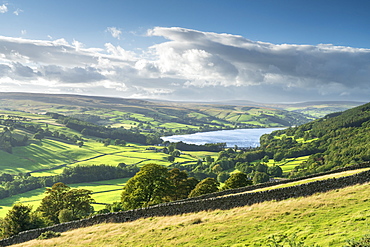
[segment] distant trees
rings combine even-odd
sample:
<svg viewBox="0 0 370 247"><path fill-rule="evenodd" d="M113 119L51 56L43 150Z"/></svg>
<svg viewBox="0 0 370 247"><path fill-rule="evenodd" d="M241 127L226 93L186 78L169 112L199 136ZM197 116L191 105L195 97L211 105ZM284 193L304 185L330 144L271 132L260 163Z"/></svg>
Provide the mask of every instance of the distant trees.
<svg viewBox="0 0 370 247"><path fill-rule="evenodd" d="M134 176L140 169L134 165L126 165L121 162L118 166L102 165L96 165L84 166L76 165L78 166L64 168L62 173L54 176L38 177L31 176L30 174L21 174L15 175L4 173L0 174L0 199L32 190L52 185L58 182L68 183L89 182L121 178L130 177Z"/></svg>
<svg viewBox="0 0 370 247"><path fill-rule="evenodd" d="M55 113L46 113L51 116L64 125L69 128L77 131L84 135L88 135L93 136L104 139L104 145L110 145L111 140L123 140L126 142L133 142L143 144L147 144L147 138L145 135L121 128L111 128L99 125L89 122ZM151 142L153 142L153 138L151 138Z"/></svg>

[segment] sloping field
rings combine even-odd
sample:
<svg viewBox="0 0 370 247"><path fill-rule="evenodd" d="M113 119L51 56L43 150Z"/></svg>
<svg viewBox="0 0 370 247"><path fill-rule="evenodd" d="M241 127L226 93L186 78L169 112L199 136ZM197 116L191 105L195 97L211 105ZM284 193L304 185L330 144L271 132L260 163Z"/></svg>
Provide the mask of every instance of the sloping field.
<svg viewBox="0 0 370 247"><path fill-rule="evenodd" d="M63 233L61 237L48 240L34 240L15 246L292 246L283 241L278 245L273 245L285 236L295 242L304 242L306 246L316 244L320 246L344 246L347 239L358 238L369 232L370 216L369 204L370 192L370 184L366 183L324 193L320 193L307 197L290 199L277 202L272 201L223 211L219 210L166 217L153 217L120 224L102 224L90 227L82 228Z"/></svg>

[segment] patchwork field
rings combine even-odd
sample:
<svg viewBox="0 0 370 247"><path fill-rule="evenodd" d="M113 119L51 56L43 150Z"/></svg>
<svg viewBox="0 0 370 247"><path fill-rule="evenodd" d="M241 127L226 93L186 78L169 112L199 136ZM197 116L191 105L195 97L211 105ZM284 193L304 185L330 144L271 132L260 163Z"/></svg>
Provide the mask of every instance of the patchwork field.
<svg viewBox="0 0 370 247"><path fill-rule="evenodd" d="M72 184L67 185L72 188L92 190L93 192L92 198L97 202L93 204L94 208L96 211L104 209L106 203L112 203L120 200L122 188L129 178L124 178L122 179L118 179L101 181L88 183ZM0 217L4 217L13 204L17 203L21 203L27 205L31 205L35 209L38 207L41 201L45 196L45 188L42 188L24 193L6 198L0 200L1 205L0 210Z"/></svg>

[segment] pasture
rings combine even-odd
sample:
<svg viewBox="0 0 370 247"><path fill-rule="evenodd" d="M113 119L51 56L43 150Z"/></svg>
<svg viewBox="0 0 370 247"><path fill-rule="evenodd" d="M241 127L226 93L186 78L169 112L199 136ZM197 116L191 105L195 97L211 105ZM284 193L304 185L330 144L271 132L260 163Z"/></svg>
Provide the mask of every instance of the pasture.
<svg viewBox="0 0 370 247"><path fill-rule="evenodd" d="M112 203L116 201L120 201L121 191L124 185L129 178L123 178L121 179L117 179L86 183L68 184L69 187L79 189L85 189L93 191L92 197L97 204L92 204L96 211L100 210L104 208L106 203ZM4 217L13 204L17 203L21 203L27 205L31 205L35 209L40 205L41 201L45 196L45 188L41 188L35 190L16 195L0 200L0 217Z"/></svg>

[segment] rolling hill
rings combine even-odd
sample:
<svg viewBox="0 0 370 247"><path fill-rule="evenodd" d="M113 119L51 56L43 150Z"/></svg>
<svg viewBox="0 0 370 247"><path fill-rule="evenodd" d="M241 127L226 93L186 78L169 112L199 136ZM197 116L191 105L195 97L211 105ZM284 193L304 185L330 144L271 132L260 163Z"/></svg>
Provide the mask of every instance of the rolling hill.
<svg viewBox="0 0 370 247"><path fill-rule="evenodd" d="M133 128L139 126L147 131L158 129L162 130L161 134L170 134L174 132L182 130L193 129L193 132L228 128L271 127L300 125L313 119L312 117L302 114L263 106L235 105L221 104L197 103L192 103L149 101L140 100L89 96L71 95L32 94L26 93L0 93L0 109L11 111L20 111L34 113L53 112L75 117L102 125L108 125L115 127Z"/></svg>

